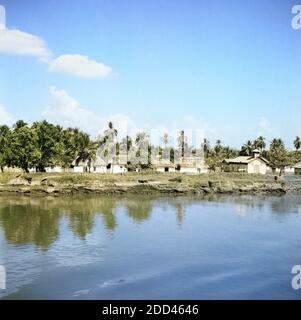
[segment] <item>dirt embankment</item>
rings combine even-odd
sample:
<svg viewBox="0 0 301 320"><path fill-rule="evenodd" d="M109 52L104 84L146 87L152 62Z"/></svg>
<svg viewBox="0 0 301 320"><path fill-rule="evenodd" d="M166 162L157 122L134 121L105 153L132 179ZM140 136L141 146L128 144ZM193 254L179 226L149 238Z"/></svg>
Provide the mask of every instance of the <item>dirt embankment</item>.
<svg viewBox="0 0 301 320"><path fill-rule="evenodd" d="M213 193L226 194L284 194L290 191L301 190L301 180L296 178L293 182L288 183L282 179L276 179L272 176L261 176L242 174L213 174L192 176L175 174L159 174L155 173L139 174L130 173L121 175L83 174L21 174L17 175L9 174L0 174L0 193L7 193L36 194L53 194L51 195L82 193L101 194L123 194L127 193L136 194L209 194Z"/></svg>

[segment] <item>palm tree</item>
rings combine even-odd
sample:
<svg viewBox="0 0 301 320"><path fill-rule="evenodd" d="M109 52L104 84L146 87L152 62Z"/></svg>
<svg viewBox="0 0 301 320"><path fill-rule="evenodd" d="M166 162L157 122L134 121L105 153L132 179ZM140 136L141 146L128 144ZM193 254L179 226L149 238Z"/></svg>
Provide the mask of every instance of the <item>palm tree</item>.
<svg viewBox="0 0 301 320"><path fill-rule="evenodd" d="M106 147L105 153L107 156L107 163L109 159L109 155L113 162L111 166L112 171L113 173L113 169L114 161L116 158L116 151L114 155L114 152L116 148L116 138L118 134L118 133L117 129L115 129L112 122L110 121L108 124L108 129L104 131L103 143L105 143Z"/></svg>
<svg viewBox="0 0 301 320"><path fill-rule="evenodd" d="M162 141L164 145L164 147L162 151L162 159L167 160L167 159L170 160L170 148L168 148L169 141L169 137L167 133L166 132L162 138Z"/></svg>
<svg viewBox="0 0 301 320"><path fill-rule="evenodd" d="M282 139L273 139L270 145L270 148L271 150L274 149L282 148L283 149L285 148L284 143Z"/></svg>
<svg viewBox="0 0 301 320"><path fill-rule="evenodd" d="M78 165L80 161L86 162L87 161L88 163L89 173L91 169L91 162L96 159L96 154L98 146L98 143L91 140L88 134L82 133L80 133L78 141L78 148L77 152L76 165Z"/></svg>
<svg viewBox="0 0 301 320"><path fill-rule="evenodd" d="M262 152L265 148L266 147L265 138L262 136L258 137L254 142L254 147L260 149L261 151Z"/></svg>
<svg viewBox="0 0 301 320"><path fill-rule="evenodd" d="M203 146L203 150L205 155L207 155L210 149L210 141L206 138L204 138L202 146Z"/></svg>
<svg viewBox="0 0 301 320"><path fill-rule="evenodd" d="M299 150L301 147L301 140L299 136L298 135L294 141L294 145L297 151L299 151Z"/></svg>
<svg viewBox="0 0 301 320"><path fill-rule="evenodd" d="M28 125L27 123L22 120L18 120L14 125L15 126L13 126L15 130L17 130L23 127Z"/></svg>
<svg viewBox="0 0 301 320"><path fill-rule="evenodd" d="M214 149L218 154L222 149L222 143L220 139L219 138L216 142L216 144L214 148Z"/></svg>
<svg viewBox="0 0 301 320"><path fill-rule="evenodd" d="M132 145L132 141L131 137L127 135L126 137L122 139L120 145L120 149L125 150L126 150L127 160L127 164L129 161L129 152L131 149Z"/></svg>
<svg viewBox="0 0 301 320"><path fill-rule="evenodd" d="M8 162L8 154L9 150L8 149L9 145L9 141L10 131L9 127L5 125L1 125L3 126L0 126L0 167L2 174L4 171L4 167Z"/></svg>
<svg viewBox="0 0 301 320"><path fill-rule="evenodd" d="M139 157L143 157L141 158L146 159L147 156L148 158L149 144L149 135L145 132L138 132L136 136L135 143L137 150L136 156Z"/></svg>
<svg viewBox="0 0 301 320"><path fill-rule="evenodd" d="M247 143L244 144L241 149L241 155L245 155L250 156L254 147L253 143L249 140L248 139Z"/></svg>
<svg viewBox="0 0 301 320"><path fill-rule="evenodd" d="M180 130L180 135L178 139L178 143L180 150L180 152L182 160L184 159L185 153L185 133L183 129L181 132Z"/></svg>
<svg viewBox="0 0 301 320"><path fill-rule="evenodd" d="M165 133L163 137L162 136L162 141L165 147L166 150L168 143L169 145L169 138L168 133Z"/></svg>

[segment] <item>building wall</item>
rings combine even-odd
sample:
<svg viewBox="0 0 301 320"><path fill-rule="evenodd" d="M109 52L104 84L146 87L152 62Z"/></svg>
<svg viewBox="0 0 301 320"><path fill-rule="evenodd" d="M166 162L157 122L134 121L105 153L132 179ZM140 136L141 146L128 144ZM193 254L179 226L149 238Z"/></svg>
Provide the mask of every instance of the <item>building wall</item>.
<svg viewBox="0 0 301 320"><path fill-rule="evenodd" d="M166 167L160 167L162 166L158 167L157 168L156 170L157 172L166 173L165 168ZM169 171L167 172L172 173L176 172L175 168L173 167L169 167Z"/></svg>
<svg viewBox="0 0 301 320"><path fill-rule="evenodd" d="M223 171L226 172L247 172L248 169L246 164L223 164Z"/></svg>
<svg viewBox="0 0 301 320"><path fill-rule="evenodd" d="M45 169L47 173L61 173L66 171L61 167L56 166L54 167L46 167Z"/></svg>
<svg viewBox="0 0 301 320"><path fill-rule="evenodd" d="M22 173L23 171L22 169L18 168L4 167L4 172L15 173Z"/></svg>
<svg viewBox="0 0 301 320"><path fill-rule="evenodd" d="M293 174L295 173L295 169L292 167L285 167L285 168L282 172L282 174ZM278 174L280 173L280 169L278 168L273 170L271 167L267 167L267 173L274 174Z"/></svg>
<svg viewBox="0 0 301 320"><path fill-rule="evenodd" d="M295 168L295 174L297 175L301 175L301 168Z"/></svg>
<svg viewBox="0 0 301 320"><path fill-rule="evenodd" d="M92 172L97 173L106 173L107 171L107 170L106 166L97 166L93 168L94 171Z"/></svg>
<svg viewBox="0 0 301 320"><path fill-rule="evenodd" d="M114 165L112 165L111 168L108 169L107 166L97 166L93 167L94 173L103 173L101 174L108 173L112 173L116 174L120 173L124 173L128 171L126 167L124 165L120 165L116 164Z"/></svg>
<svg viewBox="0 0 301 320"><path fill-rule="evenodd" d="M250 174L266 174L267 172L267 167L266 163L265 163L259 159L255 159L255 160L248 164L247 171Z"/></svg>
<svg viewBox="0 0 301 320"><path fill-rule="evenodd" d="M127 168L125 166L116 164L117 165L113 165L111 169L108 170L108 172L115 173L123 173L127 172Z"/></svg>
<svg viewBox="0 0 301 320"><path fill-rule="evenodd" d="M208 169L205 167L198 167L200 168L194 167L181 167L179 172L181 173L196 174L203 174L208 172Z"/></svg>
<svg viewBox="0 0 301 320"><path fill-rule="evenodd" d="M82 166L75 166L73 170L75 174L76 173L83 173L84 171L84 167Z"/></svg>

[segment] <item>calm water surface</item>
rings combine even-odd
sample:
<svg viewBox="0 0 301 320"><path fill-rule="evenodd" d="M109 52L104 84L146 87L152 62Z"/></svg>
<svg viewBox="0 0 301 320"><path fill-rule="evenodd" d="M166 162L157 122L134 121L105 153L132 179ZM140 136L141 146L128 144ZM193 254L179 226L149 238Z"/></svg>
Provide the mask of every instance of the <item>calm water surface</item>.
<svg viewBox="0 0 301 320"><path fill-rule="evenodd" d="M163 198L141 197L49 197L22 197L0 196L0 264L7 268L7 290L0 290L0 298L5 299L253 299L301 299L301 291L293 290L291 284L291 270L293 265L301 264L301 195L289 195L282 197L259 197L251 196L199 198L169 197Z"/></svg>

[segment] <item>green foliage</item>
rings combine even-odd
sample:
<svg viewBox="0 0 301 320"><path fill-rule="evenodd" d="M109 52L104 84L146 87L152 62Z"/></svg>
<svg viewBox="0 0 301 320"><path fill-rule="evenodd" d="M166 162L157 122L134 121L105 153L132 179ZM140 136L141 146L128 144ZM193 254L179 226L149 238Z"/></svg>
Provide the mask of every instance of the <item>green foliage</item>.
<svg viewBox="0 0 301 320"><path fill-rule="evenodd" d="M268 156L272 169L280 169L280 176L286 166L291 166L294 164L294 160L293 153L286 150L283 141L280 139L274 139L271 143L270 148L270 152L269 150Z"/></svg>
<svg viewBox="0 0 301 320"><path fill-rule="evenodd" d="M238 151L234 150L227 146L223 146L221 141L219 140L218 139L214 148L210 148L209 140L205 139L204 142L205 161L206 165L208 165L210 171L211 171L215 172L217 168L221 167L222 166L222 162L224 159L236 157L238 155ZM205 147L206 144L206 149Z"/></svg>
<svg viewBox="0 0 301 320"><path fill-rule="evenodd" d="M294 146L298 152L301 148L301 140L299 136L298 135L294 141Z"/></svg>
<svg viewBox="0 0 301 320"><path fill-rule="evenodd" d="M58 165L68 168L73 164L77 164L81 161L89 163L95 158L98 143L94 142L90 139L89 135L77 129L69 128L64 130L62 127L51 124L46 121L36 122L31 126L19 119L11 130L8 126L0 126L0 167L2 172L5 166L12 167L17 167L22 169L27 172L31 169L35 169L40 172L44 172L47 167Z"/></svg>
<svg viewBox="0 0 301 320"><path fill-rule="evenodd" d="M259 149L261 152L262 156L265 156L266 154L266 150L265 152L266 145L265 138L261 136L259 137L253 141L249 140L242 146L240 153L241 156L251 156L254 149Z"/></svg>
<svg viewBox="0 0 301 320"><path fill-rule="evenodd" d="M4 166L6 166L10 157L10 150L9 146L10 142L10 137L11 133L9 127L5 126L0 126L0 166L2 173L3 171Z"/></svg>
<svg viewBox="0 0 301 320"><path fill-rule="evenodd" d="M58 166L69 168L73 165L78 165L82 162L90 169L92 161L95 160L98 148L102 146L104 150L104 156L109 157L112 152L117 150L117 154L126 154L126 160L129 170L142 169L152 169L151 160L155 147L150 144L150 137L144 132L137 133L136 137L132 138L127 136L117 143L117 131L111 122L108 125L108 129L104 131L104 135L100 137L96 141L92 141L89 135L76 128L66 128L43 121L33 123L31 126L19 119L12 128L5 126L0 126L0 170L4 172L4 167L15 167L20 168L27 172L32 168L39 172L44 172L47 167ZM233 158L239 155L250 156L255 148L261 150L261 155L267 159L273 169L280 169L280 175L286 166L291 166L301 161L301 142L298 136L294 141L295 151L287 151L281 138L272 140L269 150L266 150L265 138L261 136L253 141L249 140L242 147L240 152L224 145L217 139L215 146L211 148L209 140L204 139L202 145L205 157L205 161L211 171L215 171L221 166L224 159ZM184 157L192 151L192 155L197 153L189 146L184 131L181 131L177 140L178 148L169 147L169 138L166 133L163 138L164 148L159 146L158 153L161 157L165 151L169 152L171 162L175 161L176 154Z"/></svg>
<svg viewBox="0 0 301 320"><path fill-rule="evenodd" d="M32 131L34 131L37 136L38 150L41 155L38 159L36 164L37 170L41 172L45 171L45 168L51 166L59 164L59 155L63 152L62 148L61 139L62 130L64 130L59 126L55 126L45 121L41 122L35 122L32 126Z"/></svg>
<svg viewBox="0 0 301 320"><path fill-rule="evenodd" d="M22 126L15 126L11 136L10 142L10 146L11 152L9 156L10 157L9 162L12 166L20 168L27 172L38 164L38 162L42 155L39 149L38 142L38 136L35 130L30 128L26 125Z"/></svg>

